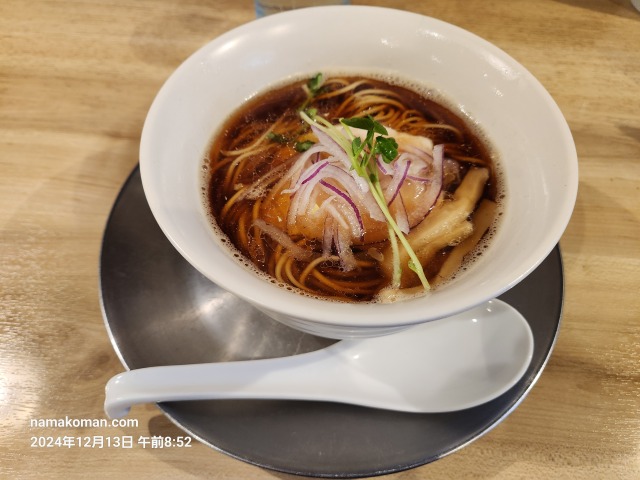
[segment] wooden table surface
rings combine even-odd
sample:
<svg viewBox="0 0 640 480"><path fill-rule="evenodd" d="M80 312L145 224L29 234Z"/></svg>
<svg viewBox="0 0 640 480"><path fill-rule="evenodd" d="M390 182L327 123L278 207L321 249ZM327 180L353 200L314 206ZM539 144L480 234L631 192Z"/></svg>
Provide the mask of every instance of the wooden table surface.
<svg viewBox="0 0 640 480"><path fill-rule="evenodd" d="M139 425L117 428L38 427L31 422L46 419L103 419L104 383L122 369L104 327L98 295L98 261L105 222L119 189L137 163L140 132L148 108L163 81L189 54L219 34L255 18L251 0L1 0L0 5L0 478L194 478L294 479L238 461L194 441L190 448L121 448L106 444L122 437L180 436L184 433L167 420L155 406L137 406L132 415ZM566 294L561 332L552 357L535 387L517 410L491 432L460 451L431 464L388 476L396 479L630 479L640 478L640 149L640 14L626 0L401 0L352 3L385 5L429 15L465 28L496 44L528 68L555 98L571 127L580 160L580 187L575 211L561 243L566 277ZM102 437L103 448L72 445L37 446L47 437Z"/></svg>

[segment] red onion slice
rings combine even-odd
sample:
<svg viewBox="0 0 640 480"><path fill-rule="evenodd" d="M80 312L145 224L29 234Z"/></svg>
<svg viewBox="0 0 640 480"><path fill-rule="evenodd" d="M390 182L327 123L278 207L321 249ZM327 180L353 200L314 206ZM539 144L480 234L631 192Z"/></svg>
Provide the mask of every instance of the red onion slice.
<svg viewBox="0 0 640 480"><path fill-rule="evenodd" d="M390 198L387 205L391 205L397 196L405 181L411 165L411 160L404 160L407 158L402 155L395 160L394 168L395 170L391 184L387 188L387 192L385 192Z"/></svg>
<svg viewBox="0 0 640 480"><path fill-rule="evenodd" d="M323 257L331 257L333 248L335 247L336 252L340 259L343 270L348 271L353 270L357 265L355 257L353 254L348 236L344 232L344 228L341 229L339 223L332 217L327 217L323 231Z"/></svg>
<svg viewBox="0 0 640 480"><path fill-rule="evenodd" d="M323 145L325 149L330 155L334 157L341 162L348 168L350 167L351 163L349 158L347 154L343 148L332 138L314 125L311 125L311 129L318 139L319 144Z"/></svg>
<svg viewBox="0 0 640 480"><path fill-rule="evenodd" d="M290 226L294 224L298 215L303 214L308 210L313 191L313 185L307 184L296 191L292 197L287 218L287 221Z"/></svg>
<svg viewBox="0 0 640 480"><path fill-rule="evenodd" d="M409 220L403 198L402 199L402 194L398 195L398 201L394 205L394 217L399 228L404 234L408 234L410 230Z"/></svg>
<svg viewBox="0 0 640 480"><path fill-rule="evenodd" d="M427 215L435 204L442 191L443 177L444 149L444 145L435 145L433 151L433 166L432 181L430 182L424 195L424 203L427 207L424 216Z"/></svg>
<svg viewBox="0 0 640 480"><path fill-rule="evenodd" d="M323 257L329 257L332 252L334 233L334 219L330 216L325 217L325 222L323 230Z"/></svg>
<svg viewBox="0 0 640 480"><path fill-rule="evenodd" d="M336 228L336 248L341 261L342 268L346 271L350 271L354 269L357 265L355 257L351 248L350 240L345 231L342 229Z"/></svg>
<svg viewBox="0 0 640 480"><path fill-rule="evenodd" d="M364 236L364 226L360 212L358 208L351 198L344 192L338 188L330 184L324 180L320 180L319 183L346 201L348 205L352 208L355 214L358 223L360 236Z"/></svg>
<svg viewBox="0 0 640 480"><path fill-rule="evenodd" d="M296 260L308 260L312 257L312 253L309 251L304 249L296 244L285 232L261 219L255 219L252 224L257 227L286 249Z"/></svg>
<svg viewBox="0 0 640 480"><path fill-rule="evenodd" d="M388 168L388 167L382 159L381 155L377 155L376 162L378 169L382 174L387 175L393 175L393 170Z"/></svg>
<svg viewBox="0 0 640 480"><path fill-rule="evenodd" d="M428 214L436 202L442 190L443 178L444 146L440 145L433 148L433 157L426 152L412 146L411 153L404 152L393 162L393 176L388 180L384 192L389 206L396 206L398 195L406 195L402 198L403 206L394 209L397 215L399 210L404 210L410 228L421 222ZM415 182L413 188L416 196L405 196L412 190L408 182ZM397 222L404 221L400 218L395 218Z"/></svg>
<svg viewBox="0 0 640 480"><path fill-rule="evenodd" d="M317 167L311 173L302 180L301 185L303 185L307 183L311 180L324 168L330 163L326 160L313 165Z"/></svg>
<svg viewBox="0 0 640 480"><path fill-rule="evenodd" d="M323 145L315 145L305 152L301 153L293 163L288 172L278 184L276 188L289 184L290 188L281 190L281 193L286 194L294 193L300 186L300 177L304 170L305 165L312 155L316 154L317 155L326 151Z"/></svg>
<svg viewBox="0 0 640 480"><path fill-rule="evenodd" d="M338 197L333 196L324 201L321 207L321 210L325 210L329 213L328 217L333 218L337 226L340 226L345 229L350 229L351 225L349 221L345 219L343 214L335 208L333 200L334 200Z"/></svg>

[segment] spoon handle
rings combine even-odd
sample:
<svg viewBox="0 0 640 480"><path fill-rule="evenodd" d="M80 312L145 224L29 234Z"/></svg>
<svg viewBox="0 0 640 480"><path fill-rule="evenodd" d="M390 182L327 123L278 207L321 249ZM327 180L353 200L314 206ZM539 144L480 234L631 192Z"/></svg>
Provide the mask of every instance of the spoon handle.
<svg viewBox="0 0 640 480"><path fill-rule="evenodd" d="M293 356L280 358L213 363L151 367L128 371L117 375L108 382L105 389L105 413L111 418L119 418L127 415L133 404L185 400L224 399L250 399L254 398L267 399L317 399L317 390L305 389L305 386L318 383L323 378L329 379L333 387L340 377L338 361L324 349Z"/></svg>

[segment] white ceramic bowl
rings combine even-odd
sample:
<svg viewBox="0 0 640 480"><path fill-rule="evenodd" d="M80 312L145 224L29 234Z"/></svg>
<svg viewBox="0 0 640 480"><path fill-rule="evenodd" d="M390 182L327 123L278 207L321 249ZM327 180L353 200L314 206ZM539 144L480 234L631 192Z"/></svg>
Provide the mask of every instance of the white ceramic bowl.
<svg viewBox="0 0 640 480"><path fill-rule="evenodd" d="M287 325L318 335L339 338L371 336L390 333L413 324L438 319L469 309L510 289L535 269L557 244L571 216L577 192L578 179L576 151L567 123L547 91L524 67L492 44L466 31L435 19L397 10L370 7L340 6L297 10L260 19L223 34L193 54L169 78L156 97L146 119L141 139L140 162L144 191L157 222L171 242L190 263L212 281ZM391 304L348 304L312 299L280 288L256 276L234 259L215 237L202 203L201 174L202 159L215 131L242 102L287 79L322 72L390 72L438 91L487 134L500 159L507 197L500 228L481 258L454 282L419 299Z"/></svg>

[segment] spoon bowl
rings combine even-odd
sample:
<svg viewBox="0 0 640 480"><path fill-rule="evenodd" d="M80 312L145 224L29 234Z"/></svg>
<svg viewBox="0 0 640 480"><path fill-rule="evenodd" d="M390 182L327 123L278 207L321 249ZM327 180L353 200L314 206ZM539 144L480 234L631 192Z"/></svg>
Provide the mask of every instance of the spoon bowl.
<svg viewBox="0 0 640 480"><path fill-rule="evenodd" d="M433 413L466 409L492 400L511 388L524 374L533 356L533 335L527 322L517 310L500 300L491 300L480 306L458 315L408 328L401 332L376 338L343 340L321 350L282 358L201 364L151 367L125 372L113 377L106 385L105 412L111 418L119 418L127 415L132 405L151 402L222 399L276 399L330 401L406 412Z"/></svg>

